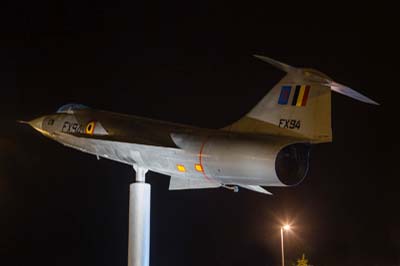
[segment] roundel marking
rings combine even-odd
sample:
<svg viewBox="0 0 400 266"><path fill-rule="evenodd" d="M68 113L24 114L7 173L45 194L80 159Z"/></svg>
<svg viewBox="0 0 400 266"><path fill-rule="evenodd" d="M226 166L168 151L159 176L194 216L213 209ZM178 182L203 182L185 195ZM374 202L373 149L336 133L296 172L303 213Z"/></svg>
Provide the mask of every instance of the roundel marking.
<svg viewBox="0 0 400 266"><path fill-rule="evenodd" d="M94 121L90 121L92 122L89 122L85 128L85 133L91 135L94 133L95 125L96 123Z"/></svg>

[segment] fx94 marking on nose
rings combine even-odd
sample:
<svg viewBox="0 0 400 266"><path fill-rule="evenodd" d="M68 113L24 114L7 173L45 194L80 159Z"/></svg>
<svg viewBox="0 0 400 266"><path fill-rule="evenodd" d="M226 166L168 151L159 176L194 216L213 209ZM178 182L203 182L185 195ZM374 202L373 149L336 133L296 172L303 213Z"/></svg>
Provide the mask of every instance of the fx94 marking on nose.
<svg viewBox="0 0 400 266"><path fill-rule="evenodd" d="M281 128L296 129L300 129L301 125L301 121L300 120L290 119L280 119L279 122L279 127Z"/></svg>
<svg viewBox="0 0 400 266"><path fill-rule="evenodd" d="M84 127L80 124L67 121L65 121L62 128L62 132L67 133L84 133Z"/></svg>

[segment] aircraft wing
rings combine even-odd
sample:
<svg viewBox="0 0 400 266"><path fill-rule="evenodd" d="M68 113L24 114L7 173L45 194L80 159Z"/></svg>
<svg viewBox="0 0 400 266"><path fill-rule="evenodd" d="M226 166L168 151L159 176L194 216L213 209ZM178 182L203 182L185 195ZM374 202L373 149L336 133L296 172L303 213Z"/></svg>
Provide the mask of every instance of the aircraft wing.
<svg viewBox="0 0 400 266"><path fill-rule="evenodd" d="M272 193L266 190L260 186L256 185L248 185L236 184L239 186L246 189L261 193L269 195L273 195Z"/></svg>
<svg viewBox="0 0 400 266"><path fill-rule="evenodd" d="M221 184L210 180L200 179L194 179L189 177L171 176L169 187L169 190L177 190L196 189L217 188L221 186Z"/></svg>

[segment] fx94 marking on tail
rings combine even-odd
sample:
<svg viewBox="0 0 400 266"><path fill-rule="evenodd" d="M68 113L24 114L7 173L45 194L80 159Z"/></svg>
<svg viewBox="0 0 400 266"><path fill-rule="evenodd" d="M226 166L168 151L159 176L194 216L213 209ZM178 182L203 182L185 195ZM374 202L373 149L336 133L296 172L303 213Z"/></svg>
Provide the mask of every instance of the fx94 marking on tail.
<svg viewBox="0 0 400 266"><path fill-rule="evenodd" d="M300 120L290 119L280 119L279 122L279 127L281 128L296 129L300 129L301 125L301 121Z"/></svg>

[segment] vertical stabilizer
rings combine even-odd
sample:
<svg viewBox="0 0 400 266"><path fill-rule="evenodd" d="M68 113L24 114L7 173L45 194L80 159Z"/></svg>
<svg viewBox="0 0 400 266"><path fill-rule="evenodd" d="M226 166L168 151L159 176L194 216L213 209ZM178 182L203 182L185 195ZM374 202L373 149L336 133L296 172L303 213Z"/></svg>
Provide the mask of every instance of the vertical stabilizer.
<svg viewBox="0 0 400 266"><path fill-rule="evenodd" d="M335 82L324 74L316 70L305 68L297 68L263 56L254 56L259 59L269 63L287 73L283 79L278 82L272 89L246 116L225 129L237 132L277 135L293 136L311 142L328 142L332 141L331 117L331 90L333 90L361 101L373 104L378 104L363 95L345 86Z"/></svg>

